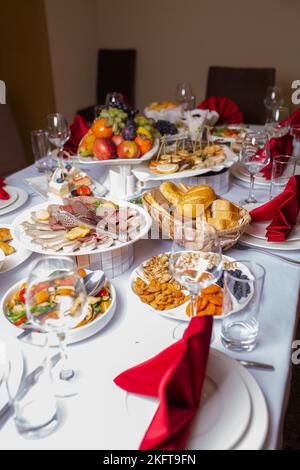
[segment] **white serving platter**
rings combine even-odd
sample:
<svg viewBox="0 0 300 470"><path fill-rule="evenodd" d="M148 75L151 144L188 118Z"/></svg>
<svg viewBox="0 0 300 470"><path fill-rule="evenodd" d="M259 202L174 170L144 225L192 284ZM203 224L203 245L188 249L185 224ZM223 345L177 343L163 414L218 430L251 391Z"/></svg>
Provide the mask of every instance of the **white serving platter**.
<svg viewBox="0 0 300 470"><path fill-rule="evenodd" d="M24 222L32 220L31 215L32 211L47 210L49 203L43 203L32 207L23 212L13 221L13 230L22 245L29 250L33 252L45 255L66 256L73 256L90 255L99 253L110 252L133 244L140 239L147 236L149 230L152 224L152 219L146 210L139 206L123 201L118 201L119 207L131 207L137 210L144 218L146 223L135 239L124 243L119 243L108 247L98 247L92 250L88 248L82 248L73 252L69 253L64 252L63 250L57 251L49 249L43 249L41 246L34 244L32 240L26 234L21 225Z"/></svg>
<svg viewBox="0 0 300 470"><path fill-rule="evenodd" d="M134 158L130 159L118 158L106 160L99 160L95 157L82 157L81 155L77 155L78 160L81 164L109 166L124 166L131 165L133 166L140 165L149 160L157 153L160 143L160 139L156 138L153 145L152 149L148 152L144 154L141 158Z"/></svg>
<svg viewBox="0 0 300 470"><path fill-rule="evenodd" d="M132 170L133 173L139 181L155 181L174 180L182 178L186 178L195 176L199 176L207 173L211 171L216 173L221 171L225 168L231 168L233 164L237 162L239 158L227 147L225 146L223 147L226 159L223 163L209 168L186 170L170 174L157 174L152 172L149 167L148 163L145 163L139 167Z"/></svg>

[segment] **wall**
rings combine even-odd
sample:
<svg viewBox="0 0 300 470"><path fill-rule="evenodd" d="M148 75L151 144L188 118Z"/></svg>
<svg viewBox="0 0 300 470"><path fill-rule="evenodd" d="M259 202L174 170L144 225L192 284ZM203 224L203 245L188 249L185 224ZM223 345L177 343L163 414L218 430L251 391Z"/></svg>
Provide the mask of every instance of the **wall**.
<svg viewBox="0 0 300 470"><path fill-rule="evenodd" d="M4 0L0 0L0 79L6 81L7 97L7 102L10 106L24 145L28 162L32 160L30 137L30 131L45 125L45 115L55 108L54 99L50 58L49 52L47 27L43 2L39 0L15 0L11 2Z"/></svg>
<svg viewBox="0 0 300 470"><path fill-rule="evenodd" d="M46 8L48 25L51 56L57 111L61 112L71 121L76 111L80 108L95 104L96 90L97 39L97 0L44 0Z"/></svg>
<svg viewBox="0 0 300 470"><path fill-rule="evenodd" d="M98 0L98 47L119 48L137 48L138 56L136 101L139 107L143 107L152 100L173 99L177 82L187 81L191 83L199 101L205 96L207 70L210 65L247 66L273 66L277 68L277 81L289 95L291 81L300 77L299 64L299 34L300 2L296 0L177 0L154 0L146 2L139 0L115 0L111 2Z"/></svg>

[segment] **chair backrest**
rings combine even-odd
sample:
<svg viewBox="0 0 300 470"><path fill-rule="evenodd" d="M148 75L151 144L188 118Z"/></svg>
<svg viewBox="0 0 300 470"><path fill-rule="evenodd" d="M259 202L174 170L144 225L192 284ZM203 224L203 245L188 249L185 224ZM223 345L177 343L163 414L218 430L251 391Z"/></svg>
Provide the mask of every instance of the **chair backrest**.
<svg viewBox="0 0 300 470"><path fill-rule="evenodd" d="M100 49L98 52L98 62L97 85L97 103L102 104L105 102L106 94L114 91L122 93L127 99L130 105L134 106L135 100L135 79L136 57L136 49Z"/></svg>
<svg viewBox="0 0 300 470"><path fill-rule="evenodd" d="M26 165L26 160L24 151L20 137L12 114L8 104L0 104L0 176L6 176L25 167Z"/></svg>
<svg viewBox="0 0 300 470"><path fill-rule="evenodd" d="M0 80L0 104L5 104L6 102L6 86L4 81Z"/></svg>
<svg viewBox="0 0 300 470"><path fill-rule="evenodd" d="M246 123L257 124L265 124L265 116L264 97L268 86L272 86L275 84L276 72L276 68L241 68L227 67L211 66L208 73L206 97L213 96L224 96L234 100L244 115Z"/></svg>

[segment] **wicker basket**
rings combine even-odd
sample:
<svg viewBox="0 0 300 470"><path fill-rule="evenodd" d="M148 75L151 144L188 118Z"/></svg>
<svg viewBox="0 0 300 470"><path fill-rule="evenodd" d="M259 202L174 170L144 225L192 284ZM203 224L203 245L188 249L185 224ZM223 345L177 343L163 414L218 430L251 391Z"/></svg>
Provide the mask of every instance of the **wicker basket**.
<svg viewBox="0 0 300 470"><path fill-rule="evenodd" d="M155 193L160 190L155 188L150 191L143 194L142 199L143 206L151 216L156 227L159 228L160 232L164 234L169 233L171 239L174 239L174 225L180 223L175 221L174 216L164 208L158 205L152 205L147 199L150 195L155 198ZM251 217L248 211L243 208L232 203L234 205L238 208L240 217L236 227L222 230L218 230L218 234L223 252L234 246L243 233L245 228L251 221ZM216 197L219 199L223 199L218 196Z"/></svg>

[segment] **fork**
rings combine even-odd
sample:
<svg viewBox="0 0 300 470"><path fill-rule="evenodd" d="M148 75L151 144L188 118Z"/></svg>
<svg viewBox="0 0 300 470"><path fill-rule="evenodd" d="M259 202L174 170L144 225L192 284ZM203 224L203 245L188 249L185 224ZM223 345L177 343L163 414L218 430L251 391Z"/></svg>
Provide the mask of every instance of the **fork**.
<svg viewBox="0 0 300 470"><path fill-rule="evenodd" d="M274 253L269 251L262 248L251 247L249 246L245 246L239 243L237 244L236 244L234 248L235 248L242 251L246 250L250 250L260 252L265 254L276 258L280 260L282 260L293 265L300 266L300 261L277 254Z"/></svg>

